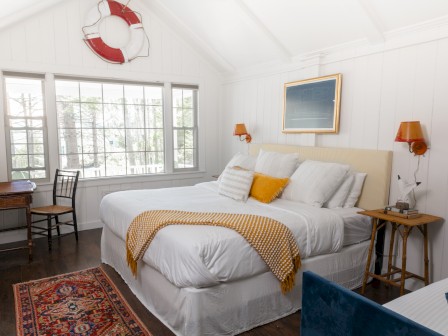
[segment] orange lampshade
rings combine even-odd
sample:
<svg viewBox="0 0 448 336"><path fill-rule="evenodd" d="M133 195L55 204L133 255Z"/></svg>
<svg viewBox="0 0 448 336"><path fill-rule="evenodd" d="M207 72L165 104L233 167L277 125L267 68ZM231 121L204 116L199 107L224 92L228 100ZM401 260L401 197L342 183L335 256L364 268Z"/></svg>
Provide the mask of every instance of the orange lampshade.
<svg viewBox="0 0 448 336"><path fill-rule="evenodd" d="M395 139L396 142L407 142L409 146L409 151L415 155L422 155L427 151L427 146L424 140L422 129L419 121L407 121L405 122L401 122L400 126Z"/></svg>
<svg viewBox="0 0 448 336"><path fill-rule="evenodd" d="M408 121L404 122L401 122L400 126L395 139L396 142L406 142L410 143L415 142L424 142L424 139L422 129L419 121Z"/></svg>
<svg viewBox="0 0 448 336"><path fill-rule="evenodd" d="M232 134L239 137L241 141L245 140L248 143L250 143L252 139L250 135L247 131L244 123L238 123L240 124L235 124L234 133ZM243 138L241 138L241 136L246 136Z"/></svg>
<svg viewBox="0 0 448 336"><path fill-rule="evenodd" d="M247 131L244 123L240 123L242 124L235 124L234 133L232 134L240 136L241 135L246 135L247 133Z"/></svg>

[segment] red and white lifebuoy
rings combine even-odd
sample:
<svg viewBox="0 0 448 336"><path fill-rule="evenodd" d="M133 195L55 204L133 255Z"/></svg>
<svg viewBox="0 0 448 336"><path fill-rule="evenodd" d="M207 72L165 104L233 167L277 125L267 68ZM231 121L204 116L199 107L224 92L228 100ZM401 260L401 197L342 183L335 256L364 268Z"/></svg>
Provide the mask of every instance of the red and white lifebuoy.
<svg viewBox="0 0 448 336"><path fill-rule="evenodd" d="M126 6L116 1L110 0L99 2L97 6L91 9L87 15L83 29L85 43L99 56L107 61L114 63L123 63L128 62L139 56L139 54L143 46L145 38L145 33L140 18ZM124 20L128 25L130 29L130 39L126 46L122 48L114 48L106 44L100 36L99 27L102 20L110 16L117 16Z"/></svg>

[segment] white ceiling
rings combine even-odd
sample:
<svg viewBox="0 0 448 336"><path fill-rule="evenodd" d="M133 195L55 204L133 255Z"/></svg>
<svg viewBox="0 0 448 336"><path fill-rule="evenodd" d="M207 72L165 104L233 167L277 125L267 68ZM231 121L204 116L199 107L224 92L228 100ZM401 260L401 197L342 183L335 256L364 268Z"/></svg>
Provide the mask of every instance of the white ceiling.
<svg viewBox="0 0 448 336"><path fill-rule="evenodd" d="M217 64L222 72L235 72L258 65L282 62L327 50L333 47L353 42L363 42L373 45L387 42L390 33L412 31L412 28L444 19L448 20L448 0L187 0L132 0L129 7L139 2L155 12L174 29ZM0 29L13 19L31 15L39 10L65 0L0 0ZM128 0L119 0L124 4Z"/></svg>

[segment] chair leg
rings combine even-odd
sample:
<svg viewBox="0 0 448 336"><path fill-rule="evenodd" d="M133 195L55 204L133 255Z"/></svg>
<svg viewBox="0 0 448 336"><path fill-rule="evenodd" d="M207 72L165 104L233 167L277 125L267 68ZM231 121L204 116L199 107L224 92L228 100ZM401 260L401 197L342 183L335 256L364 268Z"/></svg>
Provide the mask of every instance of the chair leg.
<svg viewBox="0 0 448 336"><path fill-rule="evenodd" d="M47 216L47 225L48 245L50 252L52 249L52 235L51 222L52 218L51 216Z"/></svg>
<svg viewBox="0 0 448 336"><path fill-rule="evenodd" d="M74 210L72 214L73 215L73 219L74 229L76 241L78 241L78 233L77 222L76 211Z"/></svg>
<svg viewBox="0 0 448 336"><path fill-rule="evenodd" d="M57 232L58 236L60 236L60 228L58 224L59 223L59 219L58 216L55 216L55 220Z"/></svg>

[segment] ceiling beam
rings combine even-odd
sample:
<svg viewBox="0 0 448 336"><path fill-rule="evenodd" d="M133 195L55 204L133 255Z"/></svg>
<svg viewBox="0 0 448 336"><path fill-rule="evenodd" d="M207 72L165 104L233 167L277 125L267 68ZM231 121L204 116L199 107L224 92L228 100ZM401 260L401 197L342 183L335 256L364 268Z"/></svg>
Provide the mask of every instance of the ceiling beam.
<svg viewBox="0 0 448 336"><path fill-rule="evenodd" d="M281 42L272 32L245 3L244 0L235 0L236 3L240 8L244 14L249 20L249 24L250 23L257 29L262 32L264 36L265 36L274 44L284 60L291 62L293 55Z"/></svg>
<svg viewBox="0 0 448 336"><path fill-rule="evenodd" d="M160 18L178 34L182 38L189 44L211 64L217 68L220 72L235 72L236 70L234 66L226 60L208 44L199 37L185 24L164 5L162 1L158 0L153 0L149 1L142 1L141 3L152 12L156 14Z"/></svg>
<svg viewBox="0 0 448 336"><path fill-rule="evenodd" d="M382 24L382 22L380 18L372 6L369 0L355 0L361 10L364 14L366 18L364 27L366 36L369 41L374 44L381 43L385 41L384 33L385 29Z"/></svg>
<svg viewBox="0 0 448 336"><path fill-rule="evenodd" d="M32 5L20 10L13 14L9 15L6 17L2 17L0 21L0 31L12 25L36 14L50 7L62 2L64 0L40 0L42 1L37 1Z"/></svg>

